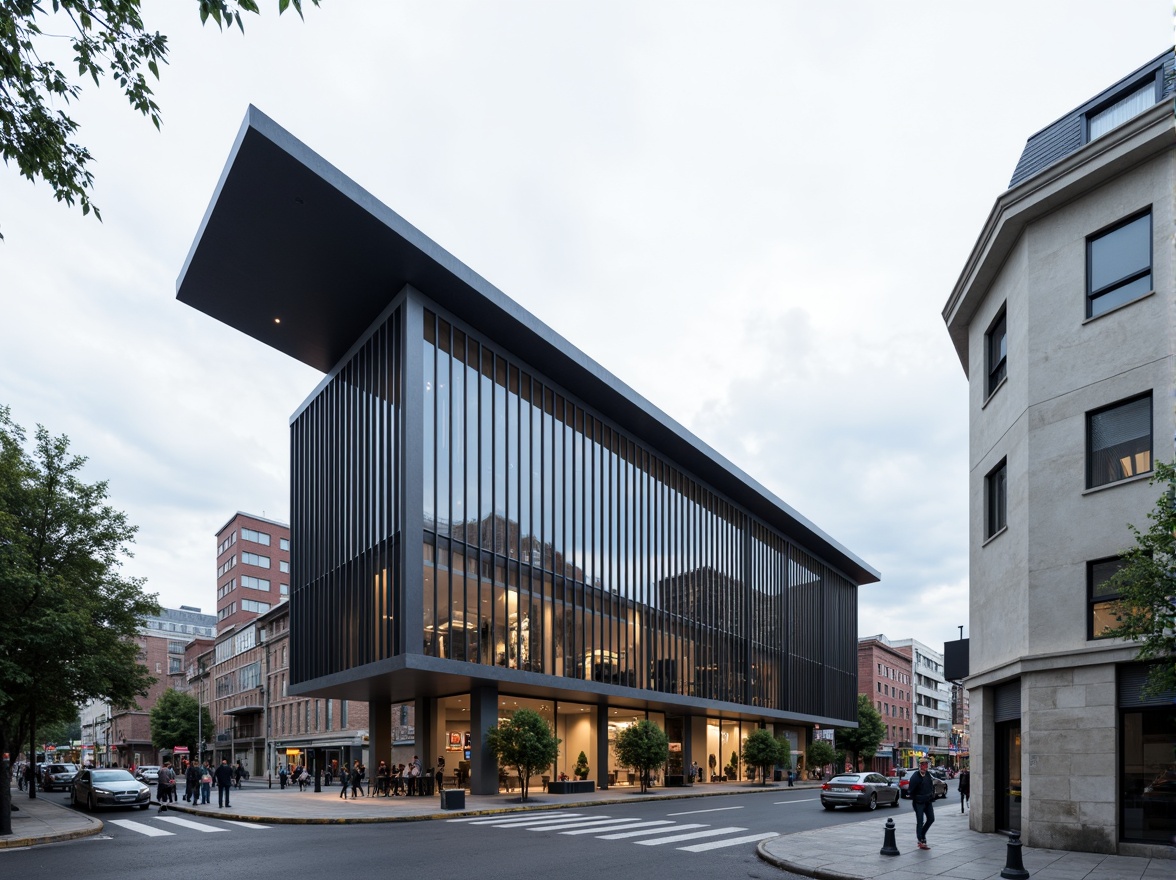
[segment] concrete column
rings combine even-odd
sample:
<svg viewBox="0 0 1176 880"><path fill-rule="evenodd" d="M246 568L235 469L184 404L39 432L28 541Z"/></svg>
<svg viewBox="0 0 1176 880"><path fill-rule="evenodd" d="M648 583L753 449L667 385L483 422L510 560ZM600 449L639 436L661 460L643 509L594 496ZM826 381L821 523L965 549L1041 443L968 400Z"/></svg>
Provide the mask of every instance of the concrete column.
<svg viewBox="0 0 1176 880"><path fill-rule="evenodd" d="M691 733L691 742L690 761L698 763L704 781L709 781L709 770L707 762L707 718L703 715L694 715L688 720Z"/></svg>
<svg viewBox="0 0 1176 880"><path fill-rule="evenodd" d="M437 732L437 699L432 697L416 697L414 705L415 727L414 731L415 753L420 757L422 769L430 768L435 765Z"/></svg>
<svg viewBox="0 0 1176 880"><path fill-rule="evenodd" d="M608 705L599 703L596 707L596 738L597 746L595 759L596 773L596 783L598 789L608 789L609 758L608 749Z"/></svg>
<svg viewBox="0 0 1176 880"><path fill-rule="evenodd" d="M369 779L375 779L375 771L381 759L390 764L391 758L392 726L391 711L391 703L387 700L377 700L368 702L369 716L369 734L367 766Z"/></svg>
<svg viewBox="0 0 1176 880"><path fill-rule="evenodd" d="M684 715L681 720L682 728L682 754L684 783L688 786L692 784L691 774L692 766L693 719L692 715Z"/></svg>
<svg viewBox="0 0 1176 880"><path fill-rule="evenodd" d="M489 795L498 793L498 769L497 764L486 743L486 732L489 728L498 726L498 689L496 683L472 688L470 694L471 770L470 790L472 795Z"/></svg>

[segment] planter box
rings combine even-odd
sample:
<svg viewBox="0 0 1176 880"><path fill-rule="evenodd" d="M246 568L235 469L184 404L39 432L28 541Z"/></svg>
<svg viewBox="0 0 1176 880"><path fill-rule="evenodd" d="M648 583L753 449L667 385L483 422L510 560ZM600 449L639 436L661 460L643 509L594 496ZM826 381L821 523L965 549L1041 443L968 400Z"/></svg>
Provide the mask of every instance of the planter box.
<svg viewBox="0 0 1176 880"><path fill-rule="evenodd" d="M440 794L441 798L441 808L445 810L465 810L465 793L464 789L450 789L448 790L442 790Z"/></svg>
<svg viewBox="0 0 1176 880"><path fill-rule="evenodd" d="M687 785L686 778L684 774L667 774L665 777L665 787L683 787Z"/></svg>
<svg viewBox="0 0 1176 880"><path fill-rule="evenodd" d="M595 781L589 780L583 781L576 780L572 781L551 781L548 785L548 792L552 794L583 794L595 792Z"/></svg>

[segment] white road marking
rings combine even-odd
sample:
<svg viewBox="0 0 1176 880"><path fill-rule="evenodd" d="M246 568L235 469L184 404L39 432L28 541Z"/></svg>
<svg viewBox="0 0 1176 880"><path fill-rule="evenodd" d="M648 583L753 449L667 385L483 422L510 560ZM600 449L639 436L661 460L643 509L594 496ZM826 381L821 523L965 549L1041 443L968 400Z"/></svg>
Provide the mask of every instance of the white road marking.
<svg viewBox="0 0 1176 880"><path fill-rule="evenodd" d="M131 820L111 819L110 823L141 834L151 837L166 836L174 836L174 832L164 830Z"/></svg>
<svg viewBox="0 0 1176 880"><path fill-rule="evenodd" d="M158 816L155 820L169 823L189 829L207 833L215 833L228 831L227 829L213 826L178 817Z"/></svg>
<svg viewBox="0 0 1176 880"><path fill-rule="evenodd" d="M616 840L663 833L669 829L661 827L656 828L603 835L600 835L598 839L607 840ZM696 824L685 824L677 825L673 830L682 830L707 827L705 825L694 823Z"/></svg>
<svg viewBox="0 0 1176 880"><path fill-rule="evenodd" d="M782 802L773 802L773 805L777 805L799 803L810 802L815 801L820 799L818 798L803 798L805 799L800 799Z"/></svg>
<svg viewBox="0 0 1176 880"><path fill-rule="evenodd" d="M780 835L774 832L756 834L727 840L715 841L688 846L680 847L678 849L691 852L699 852L753 842L775 837Z"/></svg>
<svg viewBox="0 0 1176 880"><path fill-rule="evenodd" d="M668 820L641 821L631 820L615 820L613 821L629 823L622 826L626 830L651 826L662 826L676 824ZM597 828L591 828L571 831L558 832L567 835L580 835L596 833L601 829Z"/></svg>
<svg viewBox="0 0 1176 880"><path fill-rule="evenodd" d="M665 814L669 816L680 816L714 812L734 810L746 808L743 806L734 806L730 807L716 808L711 809Z"/></svg>
<svg viewBox="0 0 1176 880"><path fill-rule="evenodd" d="M489 817L482 816L470 818L452 819L446 821L451 822L463 822L475 825L495 825L526 824L538 822L548 822L562 819L583 818L582 814L572 813L549 813L536 815L520 816L516 814L508 814Z"/></svg>
<svg viewBox="0 0 1176 880"><path fill-rule="evenodd" d="M742 827L724 827L712 829L650 840L634 841L638 845L655 846L678 842L705 837L710 837L730 833L743 832L749 830Z"/></svg>
<svg viewBox="0 0 1176 880"><path fill-rule="evenodd" d="M263 830L269 830L271 826L260 824L234 820L220 820L229 824L245 828Z"/></svg>

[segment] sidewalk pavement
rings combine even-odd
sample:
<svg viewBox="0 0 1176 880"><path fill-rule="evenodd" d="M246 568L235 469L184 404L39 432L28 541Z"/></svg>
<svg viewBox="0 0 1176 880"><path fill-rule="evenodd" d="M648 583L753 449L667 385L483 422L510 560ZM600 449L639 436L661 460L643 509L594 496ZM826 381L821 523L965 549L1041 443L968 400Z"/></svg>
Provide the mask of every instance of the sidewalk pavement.
<svg viewBox="0 0 1176 880"><path fill-rule="evenodd" d="M1002 834L973 832L968 826L968 816L959 812L959 803L948 800L937 803L936 819L927 837L931 850L918 850L915 838L915 817L909 801L901 801L898 809L881 808L863 821L784 835L759 842L756 853L766 861L782 869L821 880L861 880L865 878L895 880L930 877L963 880L999 880L1009 852L1009 838ZM1023 867L1034 880L1176 880L1176 852L1167 860L1063 851L1020 846ZM894 819L897 856L880 855L885 839L885 826L888 819Z"/></svg>
<svg viewBox="0 0 1176 880"><path fill-rule="evenodd" d="M782 869L822 880L864 880L869 877L896 880L933 876L958 880L998 880L1008 852L1008 837L971 831L956 802L941 801L929 839L932 849L924 852L915 848L913 811L905 800L898 809L881 809L859 821L781 835L761 842L756 849L761 859ZM256 778L231 791L231 807L218 808L214 789L211 804L193 806L181 800L168 811L269 824L336 824L414 821L526 810L549 810L640 801L757 793L780 794L785 784L709 783L686 788L654 788L642 796L639 788L615 787L588 795L553 795L533 789L524 805L518 791L492 795L465 795L465 810L441 811L438 796L340 798L337 784L315 794L312 786L301 792L293 785L284 790ZM1022 846L1022 864L1035 880L1176 880L1176 850L1168 860L1048 850ZM0 849L66 840L100 832L104 826L98 819L66 807L67 793L39 794L34 801L13 789L13 799L21 811L13 814L13 837L0 837ZM895 820L898 856L881 856L887 818ZM796 789L817 789L819 782L799 782Z"/></svg>

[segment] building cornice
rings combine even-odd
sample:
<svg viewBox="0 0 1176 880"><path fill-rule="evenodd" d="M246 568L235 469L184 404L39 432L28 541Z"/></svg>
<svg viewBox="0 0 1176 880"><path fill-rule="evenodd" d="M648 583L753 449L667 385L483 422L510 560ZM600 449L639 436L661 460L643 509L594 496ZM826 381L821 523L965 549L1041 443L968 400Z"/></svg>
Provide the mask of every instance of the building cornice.
<svg viewBox="0 0 1176 880"><path fill-rule="evenodd" d="M1109 645L1084 648L1080 651L1043 653L1023 656L975 674L964 680L964 687L968 689L993 686L1015 679L1027 673L1031 673L1100 665L1134 662L1138 658L1139 644L1114 643Z"/></svg>

